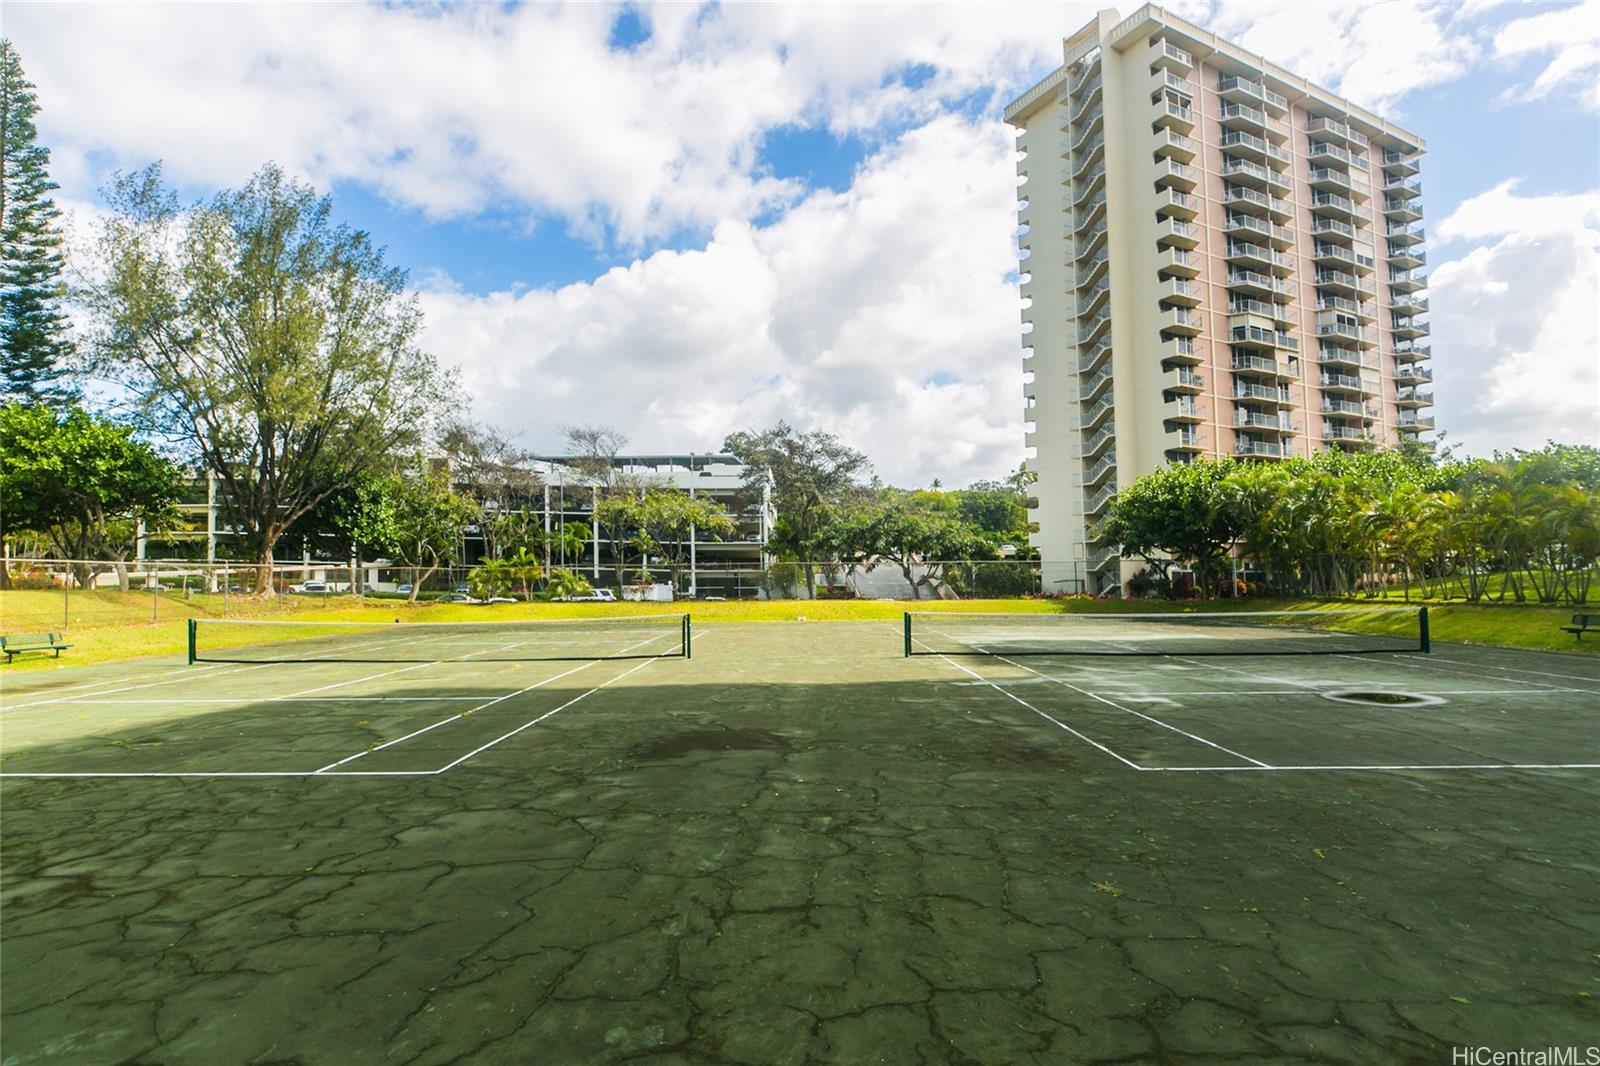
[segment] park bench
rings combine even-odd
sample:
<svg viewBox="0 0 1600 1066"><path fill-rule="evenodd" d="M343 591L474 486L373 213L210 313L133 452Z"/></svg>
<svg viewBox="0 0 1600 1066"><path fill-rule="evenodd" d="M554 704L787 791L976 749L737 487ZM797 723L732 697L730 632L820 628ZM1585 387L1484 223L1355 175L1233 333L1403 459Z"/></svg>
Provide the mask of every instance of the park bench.
<svg viewBox="0 0 1600 1066"><path fill-rule="evenodd" d="M0 651L4 652L8 664L16 654L34 651L53 651L58 659L61 651L73 646L62 641L62 634L55 632L32 634L0 635Z"/></svg>
<svg viewBox="0 0 1600 1066"><path fill-rule="evenodd" d="M1573 633L1576 639L1581 640L1582 633L1600 631L1600 614L1593 614L1581 613L1572 616L1572 625L1562 626L1563 631Z"/></svg>

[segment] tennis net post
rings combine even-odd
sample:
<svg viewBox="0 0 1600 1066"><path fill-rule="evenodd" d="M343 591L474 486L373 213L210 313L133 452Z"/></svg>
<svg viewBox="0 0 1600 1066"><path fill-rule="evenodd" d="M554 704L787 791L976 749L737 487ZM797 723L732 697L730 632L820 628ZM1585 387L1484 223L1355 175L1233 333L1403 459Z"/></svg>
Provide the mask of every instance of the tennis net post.
<svg viewBox="0 0 1600 1066"><path fill-rule="evenodd" d="M197 651L197 620L191 616L187 621L187 660L189 665L193 665L196 661Z"/></svg>
<svg viewBox="0 0 1600 1066"><path fill-rule="evenodd" d="M1425 653L1431 653L1431 645L1428 608L1422 605L1419 612L1420 652Z"/></svg>
<svg viewBox="0 0 1600 1066"><path fill-rule="evenodd" d="M903 657L911 657L912 653L912 635L911 631L912 623L912 617L910 612L905 612L903 618Z"/></svg>
<svg viewBox="0 0 1600 1066"><path fill-rule="evenodd" d="M692 658L692 624L690 614L686 612L682 618L682 637L683 657L687 659Z"/></svg>

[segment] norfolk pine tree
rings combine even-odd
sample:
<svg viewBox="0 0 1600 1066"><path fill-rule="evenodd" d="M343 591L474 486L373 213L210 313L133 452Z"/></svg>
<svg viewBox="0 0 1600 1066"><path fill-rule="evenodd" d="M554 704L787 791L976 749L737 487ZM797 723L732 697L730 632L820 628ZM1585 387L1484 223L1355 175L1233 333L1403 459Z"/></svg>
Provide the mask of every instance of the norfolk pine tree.
<svg viewBox="0 0 1600 1066"><path fill-rule="evenodd" d="M57 406L71 402L75 392L65 380L73 348L60 306L66 290L61 278L64 265L58 210L48 194L57 187L48 177L49 149L36 143L35 117L39 109L33 85L27 81L14 46L7 40L0 40L0 396L9 401Z"/></svg>

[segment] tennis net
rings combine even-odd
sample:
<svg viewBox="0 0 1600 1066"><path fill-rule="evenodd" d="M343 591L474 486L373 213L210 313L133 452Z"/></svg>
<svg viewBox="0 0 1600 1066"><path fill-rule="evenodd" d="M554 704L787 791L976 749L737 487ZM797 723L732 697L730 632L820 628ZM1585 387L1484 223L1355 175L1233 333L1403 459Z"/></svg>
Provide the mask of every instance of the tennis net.
<svg viewBox="0 0 1600 1066"><path fill-rule="evenodd" d="M689 657L691 649L690 616L674 614L602 618L429 623L419 622L344 622L190 619L188 656L190 662L398 662L491 661Z"/></svg>
<svg viewBox="0 0 1600 1066"><path fill-rule="evenodd" d="M1021 656L1028 655L1159 656L1334 654L1429 651L1426 607L1294 611L1200 612L1160 614L1025 614L908 612L904 618L905 654Z"/></svg>

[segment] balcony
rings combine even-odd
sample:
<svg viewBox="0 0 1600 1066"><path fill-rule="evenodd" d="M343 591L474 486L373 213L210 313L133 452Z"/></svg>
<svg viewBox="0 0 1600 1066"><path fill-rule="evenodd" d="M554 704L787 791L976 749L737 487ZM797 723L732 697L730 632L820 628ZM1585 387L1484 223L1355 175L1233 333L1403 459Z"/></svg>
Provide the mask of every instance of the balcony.
<svg viewBox="0 0 1600 1066"><path fill-rule="evenodd" d="M1224 133L1219 143L1223 153L1232 156L1238 156L1264 163L1270 160L1287 165L1290 161L1290 155L1286 150L1246 130L1230 130Z"/></svg>
<svg viewBox="0 0 1600 1066"><path fill-rule="evenodd" d="M1434 394L1430 392L1424 392L1412 389L1398 389L1395 394L1394 400L1397 406L1404 408L1417 408L1434 405Z"/></svg>
<svg viewBox="0 0 1600 1066"><path fill-rule="evenodd" d="M1427 286L1427 280L1426 275L1414 272L1402 270L1398 271L1391 270L1388 283L1391 291L1408 293L1420 290Z"/></svg>
<svg viewBox="0 0 1600 1066"><path fill-rule="evenodd" d="M1306 129L1309 134L1320 134L1323 139L1335 141L1353 149L1366 149L1369 145L1368 137L1351 128L1348 124L1335 119L1320 116L1311 118L1308 122Z"/></svg>
<svg viewBox="0 0 1600 1066"><path fill-rule="evenodd" d="M1421 243L1425 241L1426 237L1425 227L1418 225L1411 225L1399 224L1391 222L1387 228L1387 236L1391 247Z"/></svg>
<svg viewBox="0 0 1600 1066"><path fill-rule="evenodd" d="M1271 242L1275 248L1284 249L1293 245L1293 231L1287 227L1276 225L1252 215L1235 212L1229 212L1226 218L1224 228L1225 232L1232 236L1255 236Z"/></svg>
<svg viewBox="0 0 1600 1066"><path fill-rule="evenodd" d="M1074 125L1082 124L1085 120L1083 115L1092 107L1098 107L1102 100L1103 79L1095 77L1092 83L1080 91L1075 89L1072 95L1079 96L1079 101L1076 110L1072 112L1069 122ZM1094 72L1098 75L1098 67Z"/></svg>
<svg viewBox="0 0 1600 1066"><path fill-rule="evenodd" d="M1203 416L1199 406L1193 396L1184 396L1178 399L1164 403L1162 409L1162 418L1167 421L1188 422L1198 422L1203 420Z"/></svg>
<svg viewBox="0 0 1600 1066"><path fill-rule="evenodd" d="M1287 201L1264 192L1241 185L1227 184L1224 191L1223 203L1231 209L1253 213L1265 214L1276 222L1286 221L1292 218L1293 208Z"/></svg>
<svg viewBox="0 0 1600 1066"><path fill-rule="evenodd" d="M1432 370L1412 363L1398 361L1394 376L1397 384L1408 385L1431 383L1433 379Z"/></svg>
<svg viewBox="0 0 1600 1066"><path fill-rule="evenodd" d="M1289 328L1290 324L1297 320L1297 316L1289 304L1263 301L1244 295L1230 293L1226 311L1231 315L1255 315L1271 319L1282 328Z"/></svg>
<svg viewBox="0 0 1600 1066"><path fill-rule="evenodd" d="M1412 199L1392 197L1385 200L1383 211L1385 217L1391 220L1401 222L1413 222L1422 219L1423 215L1421 205Z"/></svg>
<svg viewBox="0 0 1600 1066"><path fill-rule="evenodd" d="M1071 205L1073 210L1085 210L1089 199L1093 195L1104 193L1104 177L1106 169L1103 161L1084 174L1074 179Z"/></svg>
<svg viewBox="0 0 1600 1066"><path fill-rule="evenodd" d="M1163 304L1170 304L1195 308L1200 303L1203 290L1201 286L1187 279L1179 278L1172 278L1157 284L1157 299Z"/></svg>
<svg viewBox="0 0 1600 1066"><path fill-rule="evenodd" d="M1380 161L1385 170L1400 176L1413 176L1420 172L1420 160L1416 154L1385 149Z"/></svg>
<svg viewBox="0 0 1600 1066"><path fill-rule="evenodd" d="M1349 174L1341 170L1337 170L1325 167L1311 168L1308 174L1308 180L1314 188L1324 191L1353 191L1353 186Z"/></svg>
<svg viewBox="0 0 1600 1066"><path fill-rule="evenodd" d="M1327 415L1348 416L1370 420L1376 418L1376 411L1358 402L1325 397L1319 408L1320 413Z"/></svg>
<svg viewBox="0 0 1600 1066"><path fill-rule="evenodd" d="M1235 374L1244 373L1252 373L1268 375L1277 378L1295 379L1298 375L1290 364L1278 361L1270 356L1252 356L1235 350L1230 359L1230 372Z"/></svg>
<svg viewBox="0 0 1600 1066"><path fill-rule="evenodd" d="M1408 317L1395 317L1392 331L1395 337L1404 340L1413 340L1430 335L1430 328L1427 322Z"/></svg>
<svg viewBox="0 0 1600 1066"><path fill-rule="evenodd" d="M1163 245L1189 249L1197 248L1199 244L1199 228L1186 221L1177 219L1168 219L1159 223L1157 227L1157 241Z"/></svg>
<svg viewBox="0 0 1600 1066"><path fill-rule="evenodd" d="M1193 57L1189 52L1162 39L1152 47L1152 66L1164 70L1186 75L1193 67Z"/></svg>
<svg viewBox="0 0 1600 1066"><path fill-rule="evenodd" d="M1410 295L1394 295L1388 308L1392 313L1403 316L1409 316L1425 314L1429 311L1429 302L1427 298Z"/></svg>
<svg viewBox="0 0 1600 1066"><path fill-rule="evenodd" d="M1163 391L1184 392L1197 392L1204 389L1204 378L1192 369L1185 367L1181 367L1176 369L1168 371L1163 375L1162 384Z"/></svg>
<svg viewBox="0 0 1600 1066"><path fill-rule="evenodd" d="M1198 172L1190 166L1171 160L1164 160L1156 167L1155 182L1157 188L1176 188L1185 192L1193 192L1198 184Z"/></svg>
<svg viewBox="0 0 1600 1066"><path fill-rule="evenodd" d="M1288 388L1276 388L1243 381L1235 380L1231 398L1241 400L1246 399L1261 402L1282 405L1293 405Z"/></svg>
<svg viewBox="0 0 1600 1066"><path fill-rule="evenodd" d="M1407 415L1403 414L1396 419L1395 424L1397 428L1409 431L1432 431L1435 427L1435 418L1430 415Z"/></svg>
<svg viewBox="0 0 1600 1066"><path fill-rule="evenodd" d="M1169 129L1162 129L1156 135L1154 153L1157 158L1172 158L1184 163L1192 162L1198 150L1195 140Z"/></svg>
<svg viewBox="0 0 1600 1066"><path fill-rule="evenodd" d="M1191 105L1168 97L1155 101L1156 115L1154 121L1154 125L1186 134L1191 133L1195 125L1195 112Z"/></svg>
<svg viewBox="0 0 1600 1066"><path fill-rule="evenodd" d="M1267 91L1264 83L1233 75L1225 75L1220 78L1218 86L1218 94L1225 100L1231 102L1264 106Z"/></svg>
<svg viewBox="0 0 1600 1066"><path fill-rule="evenodd" d="M1336 192L1314 192L1308 201L1313 215L1342 219L1348 222L1357 219L1356 205L1353 200Z"/></svg>
<svg viewBox="0 0 1600 1066"><path fill-rule="evenodd" d="M1280 268L1286 271L1292 266L1292 260L1287 256L1264 245L1241 241L1229 240L1226 249L1226 257L1229 262L1255 267Z"/></svg>
<svg viewBox="0 0 1600 1066"><path fill-rule="evenodd" d="M1205 446L1199 433L1192 427L1187 426L1175 431L1166 432L1164 445L1168 451L1189 452L1203 451Z"/></svg>
<svg viewBox="0 0 1600 1066"><path fill-rule="evenodd" d="M1280 443L1246 439L1241 438L1235 442L1235 454L1242 457L1257 458L1283 458L1285 454L1285 447Z"/></svg>
<svg viewBox="0 0 1600 1066"><path fill-rule="evenodd" d="M1200 261L1198 256L1188 250L1179 248L1170 248L1158 254L1157 265L1159 272L1188 278L1197 278L1200 273Z"/></svg>
<svg viewBox="0 0 1600 1066"><path fill-rule="evenodd" d="M1171 188L1157 195L1157 212L1170 217L1180 218L1191 221L1198 217L1199 209L1199 200L1187 193Z"/></svg>
<svg viewBox="0 0 1600 1066"><path fill-rule="evenodd" d="M1219 116L1222 126L1230 130L1242 130L1264 136L1275 135L1275 139L1282 140L1286 136L1264 111L1243 103L1224 103L1220 109Z"/></svg>
<svg viewBox="0 0 1600 1066"><path fill-rule="evenodd" d="M1231 325L1228 340L1235 346L1280 349L1293 351L1298 350L1298 340L1287 333L1252 325ZM1290 373L1284 370L1277 370L1276 373Z"/></svg>
<svg viewBox="0 0 1600 1066"><path fill-rule="evenodd" d="M1365 348L1373 347L1377 342L1373 332L1353 323L1336 321L1334 322L1322 322L1317 325L1317 334L1319 338L1327 338L1348 341Z"/></svg>
<svg viewBox="0 0 1600 1066"><path fill-rule="evenodd" d="M1418 344L1413 341L1407 341L1395 344L1393 352L1397 360L1413 363L1424 360L1431 359L1431 345L1425 344Z"/></svg>
<svg viewBox="0 0 1600 1066"><path fill-rule="evenodd" d="M1243 269L1229 271L1226 283L1229 288L1238 292L1254 295L1293 295L1293 288L1287 281L1257 272Z"/></svg>
<svg viewBox="0 0 1600 1066"><path fill-rule="evenodd" d="M1372 293L1365 279L1351 273L1335 270L1319 270L1314 276L1314 282L1320 288L1324 288L1333 293L1352 297L1359 296L1371 297Z"/></svg>
<svg viewBox="0 0 1600 1066"><path fill-rule="evenodd" d="M1413 199L1420 196L1422 192L1422 185L1420 179L1413 178L1409 179L1386 178L1382 188L1389 198L1398 199Z"/></svg>
<svg viewBox="0 0 1600 1066"><path fill-rule="evenodd" d="M1341 147L1325 141L1314 140L1310 143L1308 155L1312 163L1328 164L1346 168L1353 167L1364 168L1367 162L1366 157L1352 153Z"/></svg>
<svg viewBox="0 0 1600 1066"><path fill-rule="evenodd" d="M1079 235L1075 239L1076 260L1080 262L1087 262L1093 254L1103 249L1107 230L1107 222L1102 218L1097 225L1086 234Z"/></svg>
<svg viewBox="0 0 1600 1066"><path fill-rule="evenodd" d="M1171 363L1189 366L1197 365L1205 361L1205 349L1190 337L1184 336L1176 336L1163 339L1158 346L1157 353L1163 363Z"/></svg>
<svg viewBox="0 0 1600 1066"><path fill-rule="evenodd" d="M1426 252L1417 247L1398 247L1392 244L1388 248L1388 259L1392 266L1408 269L1413 269L1425 266L1426 262Z"/></svg>
<svg viewBox="0 0 1600 1066"><path fill-rule="evenodd" d="M1328 440L1364 443L1372 439L1370 435L1365 429L1352 427L1342 424L1324 422L1322 436Z"/></svg>
<svg viewBox="0 0 1600 1066"><path fill-rule="evenodd" d="M1346 314L1356 316L1366 323L1372 322L1375 317L1365 303L1338 296L1328 295L1320 295L1313 306L1318 311L1341 312Z"/></svg>
<svg viewBox="0 0 1600 1066"><path fill-rule="evenodd" d="M1247 428L1263 430L1275 433L1294 433L1297 429L1287 413L1269 414L1246 408L1236 408L1231 424L1236 428Z"/></svg>
<svg viewBox="0 0 1600 1066"><path fill-rule="evenodd" d="M1362 395L1374 395L1375 389L1368 387L1359 376L1325 372L1321 376L1319 380L1319 386L1323 391L1352 392Z"/></svg>
<svg viewBox="0 0 1600 1066"><path fill-rule="evenodd" d="M1379 365L1377 358L1370 353L1356 349L1330 344L1319 344L1318 362L1321 366L1336 368L1335 372L1346 369L1377 369Z"/></svg>
<svg viewBox="0 0 1600 1066"><path fill-rule="evenodd" d="M1078 233L1087 235L1089 228L1096 223L1104 225L1104 211L1107 199L1106 195L1103 190L1087 204L1077 215L1077 223L1075 228Z"/></svg>
<svg viewBox="0 0 1600 1066"><path fill-rule="evenodd" d="M1164 311L1158 320L1160 328L1164 333L1193 336L1199 334L1203 327L1203 315L1186 308L1175 308Z"/></svg>
<svg viewBox="0 0 1600 1066"><path fill-rule="evenodd" d="M1357 237L1356 227L1346 221L1333 218L1319 217L1313 219L1311 231L1313 235L1325 236L1352 241Z"/></svg>
<svg viewBox="0 0 1600 1066"><path fill-rule="evenodd" d="M1099 253L1084 263L1078 264L1075 272L1076 276L1074 288L1081 288L1094 284L1107 268L1109 259L1107 251L1102 249Z"/></svg>

